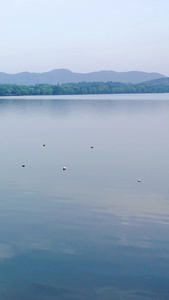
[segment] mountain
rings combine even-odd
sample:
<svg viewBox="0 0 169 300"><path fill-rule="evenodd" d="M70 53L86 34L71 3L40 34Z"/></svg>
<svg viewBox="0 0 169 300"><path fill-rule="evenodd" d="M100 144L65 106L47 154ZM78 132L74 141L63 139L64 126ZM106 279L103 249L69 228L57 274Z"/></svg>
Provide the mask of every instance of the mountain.
<svg viewBox="0 0 169 300"><path fill-rule="evenodd" d="M87 73L75 73L69 70L65 69L57 69L47 72L39 73L35 73L25 72L14 74L9 74L0 72L0 84L12 84L25 85L48 84L55 85L65 83L91 82L107 82L107 81L127 83L131 83L135 84L160 78L165 78L165 76L161 74L157 73L149 73L138 71L123 72L107 71L103 71Z"/></svg>
<svg viewBox="0 0 169 300"><path fill-rule="evenodd" d="M143 84L147 86L148 85L155 86L159 85L164 86L169 86L169 77L163 77L165 78L160 78L148 81L143 82Z"/></svg>

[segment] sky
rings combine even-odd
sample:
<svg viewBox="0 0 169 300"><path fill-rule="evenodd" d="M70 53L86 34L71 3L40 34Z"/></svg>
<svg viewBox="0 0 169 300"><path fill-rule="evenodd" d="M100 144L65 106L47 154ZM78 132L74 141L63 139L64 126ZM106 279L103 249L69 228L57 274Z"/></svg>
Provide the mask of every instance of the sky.
<svg viewBox="0 0 169 300"><path fill-rule="evenodd" d="M32 72L46 72L55 69L65 68L75 72L85 73L102 70L111 70L119 72L134 71L157 72L169 76L169 0L163 0L82 0L1 0L0 19L0 72L15 73L27 71Z"/></svg>

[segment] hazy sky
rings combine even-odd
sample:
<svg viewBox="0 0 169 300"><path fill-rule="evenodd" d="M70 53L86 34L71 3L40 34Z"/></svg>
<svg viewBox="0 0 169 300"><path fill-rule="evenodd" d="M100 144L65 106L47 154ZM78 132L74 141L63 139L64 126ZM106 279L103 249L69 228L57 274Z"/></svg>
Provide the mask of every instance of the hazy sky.
<svg viewBox="0 0 169 300"><path fill-rule="evenodd" d="M62 68L66 68L76 72L88 72L102 70L127 71L136 70L151 72L158 72L163 74L169 76L169 0L163 0L78 0L1 0L0 15L0 39L1 43L0 52L0 72L15 73L24 71L37 72L49 71L53 69Z"/></svg>

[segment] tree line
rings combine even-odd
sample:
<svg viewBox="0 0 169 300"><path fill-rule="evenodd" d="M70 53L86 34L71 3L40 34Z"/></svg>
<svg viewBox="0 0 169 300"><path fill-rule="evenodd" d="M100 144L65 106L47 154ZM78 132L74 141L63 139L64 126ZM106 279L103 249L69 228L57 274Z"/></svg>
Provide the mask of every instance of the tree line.
<svg viewBox="0 0 169 300"><path fill-rule="evenodd" d="M79 82L81 83L76 83L60 84L54 85L40 84L32 86L11 84L0 84L0 96L16 96L37 95L65 95L100 94L110 94L143 93L169 93L169 85L157 84L156 85L143 83L141 84L126 84L117 82Z"/></svg>

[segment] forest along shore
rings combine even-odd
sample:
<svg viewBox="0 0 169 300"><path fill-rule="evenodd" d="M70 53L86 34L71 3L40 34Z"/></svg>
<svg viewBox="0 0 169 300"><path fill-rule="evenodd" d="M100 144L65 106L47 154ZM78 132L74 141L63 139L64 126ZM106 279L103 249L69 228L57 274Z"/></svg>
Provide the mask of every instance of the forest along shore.
<svg viewBox="0 0 169 300"><path fill-rule="evenodd" d="M146 82L139 84L129 84L117 82L88 82L72 83L52 85L45 84L33 85L29 86L23 85L0 84L0 96L13 96L36 95L68 95L103 94L125 94L130 93L128 94L139 93L169 93L169 77L164 79L159 79Z"/></svg>

